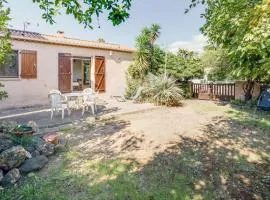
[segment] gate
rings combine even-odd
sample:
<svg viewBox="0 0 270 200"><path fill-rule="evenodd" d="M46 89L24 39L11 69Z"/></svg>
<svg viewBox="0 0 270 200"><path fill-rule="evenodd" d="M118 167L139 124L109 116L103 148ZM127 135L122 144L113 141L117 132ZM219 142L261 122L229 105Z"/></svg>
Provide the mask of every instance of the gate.
<svg viewBox="0 0 270 200"><path fill-rule="evenodd" d="M191 91L192 97L205 100L210 100L229 101L235 98L235 84L233 83L213 83L201 84L191 83Z"/></svg>

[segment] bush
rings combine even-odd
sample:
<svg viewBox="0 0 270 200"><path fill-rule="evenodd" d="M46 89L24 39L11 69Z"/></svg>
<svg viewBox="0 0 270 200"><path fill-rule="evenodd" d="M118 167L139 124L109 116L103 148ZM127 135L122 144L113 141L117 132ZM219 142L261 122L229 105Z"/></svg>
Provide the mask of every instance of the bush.
<svg viewBox="0 0 270 200"><path fill-rule="evenodd" d="M247 103L243 100L237 99L233 100L231 100L231 104L239 106L242 106L246 104Z"/></svg>
<svg viewBox="0 0 270 200"><path fill-rule="evenodd" d="M183 98L188 99L189 99L193 96L192 95L190 88L190 83L188 82L180 82L179 84L183 91Z"/></svg>
<svg viewBox="0 0 270 200"><path fill-rule="evenodd" d="M135 79L128 75L126 77L127 86L125 92L125 97L128 98L132 97L134 94L136 90L140 85L141 87L141 83L140 79Z"/></svg>
<svg viewBox="0 0 270 200"><path fill-rule="evenodd" d="M6 91L0 89L0 100L1 100L8 97L8 95ZM0 83L0 88L3 87L4 87L4 85Z"/></svg>
<svg viewBox="0 0 270 200"><path fill-rule="evenodd" d="M177 85L176 80L172 78L167 76L166 74L162 74L158 76L152 75L154 74L149 74L145 83L144 84L144 88L142 94L148 101L153 103L157 105L176 106L177 106L181 105L181 101L183 98L183 90Z"/></svg>
<svg viewBox="0 0 270 200"><path fill-rule="evenodd" d="M237 99L235 100L231 100L231 104L234 105L244 107L249 107L251 108L256 106L257 104L257 100L244 101L244 100Z"/></svg>

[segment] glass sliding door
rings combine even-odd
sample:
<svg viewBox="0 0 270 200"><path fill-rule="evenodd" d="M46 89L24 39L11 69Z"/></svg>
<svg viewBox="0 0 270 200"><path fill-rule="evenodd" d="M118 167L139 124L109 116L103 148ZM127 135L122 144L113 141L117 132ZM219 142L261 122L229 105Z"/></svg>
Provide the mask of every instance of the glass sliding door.
<svg viewBox="0 0 270 200"><path fill-rule="evenodd" d="M91 60L89 59L85 60L87 59L83 60L82 59L83 71L83 83L84 87L90 87L91 89Z"/></svg>

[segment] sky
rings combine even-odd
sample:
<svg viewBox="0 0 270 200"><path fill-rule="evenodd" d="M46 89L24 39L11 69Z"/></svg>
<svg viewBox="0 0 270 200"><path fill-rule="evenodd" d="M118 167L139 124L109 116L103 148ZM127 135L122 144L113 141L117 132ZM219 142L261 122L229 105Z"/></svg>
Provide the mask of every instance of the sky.
<svg viewBox="0 0 270 200"><path fill-rule="evenodd" d="M98 28L97 20L94 20L94 29L84 28L83 24L80 24L70 16L63 14L55 18L56 23L52 25L46 22L41 18L42 12L39 8L38 5L33 3L32 0L9 0L8 7L11 7L11 18L10 27L16 29L23 29L24 22L30 22L26 30L42 33L51 34L56 34L57 30L65 31L65 36L75 38L89 40L96 40L99 38L103 38L106 42L115 43L131 47L135 47L135 38L140 33L141 29L154 23L161 25L161 35L157 42L162 47L174 52L179 48L183 48L196 51L201 52L203 47L206 43L206 38L200 33L199 28L204 24L204 19L200 18L200 15L203 11L203 7L199 6L193 9L188 13L184 15L185 8L188 7L190 0L133 0L130 12L130 18L119 26L113 26L111 22L107 20L107 16L105 14L100 17L100 28Z"/></svg>

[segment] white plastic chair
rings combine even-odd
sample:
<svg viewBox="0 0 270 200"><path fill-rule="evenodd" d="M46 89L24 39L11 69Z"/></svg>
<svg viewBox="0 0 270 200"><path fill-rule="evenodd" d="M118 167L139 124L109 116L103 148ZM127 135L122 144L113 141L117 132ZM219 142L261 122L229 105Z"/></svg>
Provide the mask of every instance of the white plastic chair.
<svg viewBox="0 0 270 200"><path fill-rule="evenodd" d="M94 93L93 89L91 88L85 88L83 91L83 93L89 93L90 94Z"/></svg>
<svg viewBox="0 0 270 200"><path fill-rule="evenodd" d="M95 92L90 88L87 88L83 90L83 101L82 116L84 113L86 109L87 111L89 107L91 107L92 113L95 114L96 109L96 105L97 93Z"/></svg>
<svg viewBox="0 0 270 200"><path fill-rule="evenodd" d="M54 111L57 111L57 113L60 109L62 112L62 119L64 119L64 110L66 109L68 110L68 114L70 114L70 111L68 106L67 99L66 97L62 96L61 92L58 90L51 90L49 93L49 97L51 105L51 120L53 117Z"/></svg>

